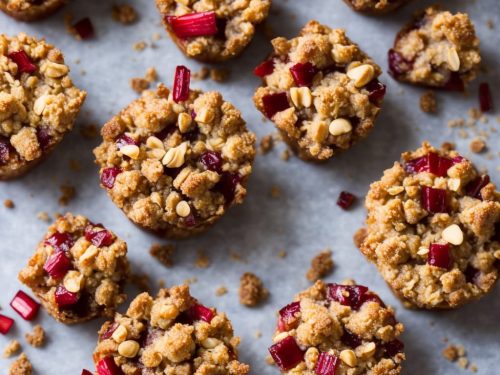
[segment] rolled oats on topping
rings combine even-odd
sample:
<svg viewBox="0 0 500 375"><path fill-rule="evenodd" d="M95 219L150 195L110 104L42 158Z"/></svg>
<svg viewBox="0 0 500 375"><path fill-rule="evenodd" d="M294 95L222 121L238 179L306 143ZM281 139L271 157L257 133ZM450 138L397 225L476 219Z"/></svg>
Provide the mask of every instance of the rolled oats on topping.
<svg viewBox="0 0 500 375"><path fill-rule="evenodd" d="M481 297L492 289L498 278L498 270L495 254L500 251L500 196L488 175L481 175L470 161L464 158L452 149L436 149L425 142L417 151L403 153L401 162L396 162L393 167L385 171L382 179L372 184L366 199L366 206L368 210L367 234L360 248L364 255L375 264L384 278L398 296L404 301L415 307L431 309L454 308ZM394 186L403 186L404 190L396 195L389 193Z"/></svg>
<svg viewBox="0 0 500 375"><path fill-rule="evenodd" d="M75 216L69 213L57 219L54 224L50 226L44 240L40 242L35 253L30 259L27 266L18 274L21 282L30 287L50 314L58 321L69 324L80 322L103 316L109 317L113 315L118 307L126 298L123 289L129 274L129 264L126 257L127 247L125 243L100 224L95 224L82 216Z"/></svg>
<svg viewBox="0 0 500 375"><path fill-rule="evenodd" d="M191 296L187 285L183 285L161 290L155 299L146 293L139 294L131 303L125 314L116 314L113 321L106 322L99 331L99 340L93 356L96 367L105 366L115 369L117 373L134 374L140 372L145 366L153 374L211 374L244 375L249 373L249 366L238 361L237 347L240 339L234 336L232 325L225 314L204 306Z"/></svg>
<svg viewBox="0 0 500 375"><path fill-rule="evenodd" d="M355 44L348 39L343 29L331 29L314 21L309 21L297 37L290 40L280 37L271 40L275 52L254 70L255 74L263 79L263 86L257 89L254 96L254 104L265 116L273 121L284 139L299 156L306 160L322 161L334 156L368 135L380 110L386 87L376 79L381 73L381 69Z"/></svg>
<svg viewBox="0 0 500 375"><path fill-rule="evenodd" d="M405 327L396 320L393 309L385 305L377 295L365 287L351 283L341 284L327 284L318 280L312 287L296 296L295 301L282 308L279 312L279 319L272 346L268 348L275 363L284 374L301 374L305 375L326 374L346 375L351 374L388 374L395 375L400 373L402 364L405 359L404 344L398 339Z"/></svg>

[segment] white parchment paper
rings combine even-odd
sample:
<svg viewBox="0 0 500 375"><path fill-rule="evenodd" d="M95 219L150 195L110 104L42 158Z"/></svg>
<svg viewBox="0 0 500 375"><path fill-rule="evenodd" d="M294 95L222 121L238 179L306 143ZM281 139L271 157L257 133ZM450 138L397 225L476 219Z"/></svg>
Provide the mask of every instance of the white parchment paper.
<svg viewBox="0 0 500 375"><path fill-rule="evenodd" d="M479 374L498 375L500 290L496 290L481 301L451 312L407 311L393 296L374 267L366 261L352 243L352 235L363 222L365 213L362 201L370 183L380 177L384 169L390 167L402 151L416 148L425 138L438 145L445 141L456 141L459 151L482 167L488 167L493 181L500 183L497 169L499 137L489 129L499 126L493 113L488 122L477 127L492 134L487 141L494 158L490 160L484 155L471 155L468 146L471 138L463 139L445 125L449 119L467 116L467 110L477 105L477 85L482 80L489 81L499 109L500 7L497 0L451 0L442 2L451 9L469 12L481 39L485 73L471 86L470 95L438 93L439 112L436 116L421 113L417 103L424 90L398 84L385 73L381 78L388 86L388 94L375 129L369 137L346 153L323 165L307 164L293 157L287 164L278 158L284 147L280 144L271 154L257 158L245 204L231 210L224 219L205 235L178 243L174 268L166 269L149 256L148 249L158 239L132 225L99 187L97 171L91 151L99 140L84 140L76 129L44 164L22 179L0 183L0 200L12 199L16 206L12 211L0 206L0 305L3 313L16 319L16 326L9 335L0 337L0 349L13 337L21 341L38 374L80 374L82 368L93 369L91 357L96 341L96 332L102 321L73 326L59 325L43 311L36 320L47 330L48 342L44 349L34 349L25 344L24 335L34 324L22 321L8 305L16 290L25 289L16 278L48 226L36 217L39 211L80 213L105 224L128 242L130 259L135 271L147 273L154 281L163 278L170 286L196 276L199 282L192 284L192 293L204 303L226 312L232 320L236 333L242 337L239 357L252 365L252 374L278 374L277 370L265 363L277 309L290 302L294 294L310 285L304 277L311 258L323 248L332 248L336 267L328 282L352 278L372 288L397 309L397 316L407 327L403 337L406 347L405 374L456 374L465 372L442 358L443 338L465 346L470 360L478 365ZM200 65L183 57L163 31L153 0L127 0L140 12L140 21L131 27L118 24L111 19L111 1L73 1L50 19L34 24L19 23L0 14L0 32L14 34L22 31L48 39L64 52L77 85L89 92L77 126L94 123L100 126L137 96L129 87L130 77L142 77L148 67L155 66L162 80L170 86L176 65L183 64L197 72ZM355 41L387 71L386 53L399 29L415 10L430 5L432 1L416 1L397 12L380 18L362 16L354 13L340 0L275 0L269 21L276 34L291 37L310 19L316 19L333 27L346 27L349 37ZM258 81L250 72L271 50L261 31L243 57L227 64L232 74L230 80L222 84L207 81L193 83L198 88L219 90L242 111L250 129L260 136L274 132L273 125L264 122L250 100ZM247 270L261 276L272 295L262 307L249 309L239 305L237 293L240 275ZM77 19L88 15L96 27L97 39L85 42L75 41L64 29L63 14L70 11ZM347 213L334 204L341 190L353 191L361 200ZM66 208L58 205L60 184L73 184L78 195ZM198 249L204 249L213 262L209 268L198 270L194 265ZM139 41L148 42L148 48L141 52L134 51L132 45ZM215 289L225 285L230 292L223 297L215 297ZM0 358L0 374L6 374L10 361ZM273 185L281 188L282 196L277 199L270 198ZM78 173L69 168L71 158L83 165ZM151 47L153 33L160 33L163 37ZM230 252L239 253L244 261L231 260ZM281 260L277 254L284 248L288 256ZM485 26L490 18L496 26L493 30ZM262 331L263 337L256 339L255 331Z"/></svg>

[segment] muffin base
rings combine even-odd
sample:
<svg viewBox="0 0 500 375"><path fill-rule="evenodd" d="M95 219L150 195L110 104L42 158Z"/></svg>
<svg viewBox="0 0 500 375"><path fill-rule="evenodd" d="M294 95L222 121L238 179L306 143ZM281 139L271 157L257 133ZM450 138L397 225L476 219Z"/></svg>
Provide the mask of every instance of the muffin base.
<svg viewBox="0 0 500 375"><path fill-rule="evenodd" d="M0 0L0 10L7 14L13 18L19 21L30 22L36 21L44 18L56 12L60 8L67 3L67 0L46 0L43 4L39 5L34 5L26 9L12 9L13 7L9 7L5 2L5 0Z"/></svg>

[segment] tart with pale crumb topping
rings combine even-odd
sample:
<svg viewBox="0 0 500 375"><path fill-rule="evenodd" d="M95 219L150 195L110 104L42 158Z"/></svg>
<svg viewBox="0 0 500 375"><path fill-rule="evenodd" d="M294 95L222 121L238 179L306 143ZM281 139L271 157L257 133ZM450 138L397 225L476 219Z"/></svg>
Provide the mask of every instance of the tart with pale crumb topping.
<svg viewBox="0 0 500 375"><path fill-rule="evenodd" d="M500 195L487 174L480 173L471 162L452 150L437 150L427 143L417 150L403 153L401 162L396 162L392 168L386 170L381 180L371 184L366 200L368 214L366 231L360 247L363 254L378 267L381 274L392 289L409 307L432 309L446 309L455 308L481 297L490 292L498 279L500 252Z"/></svg>
<svg viewBox="0 0 500 375"><path fill-rule="evenodd" d="M0 10L1 10L10 16L20 21L27 21L27 22L39 20L52 14L65 4L67 3L67 0L0 0Z"/></svg>
<svg viewBox="0 0 500 375"><path fill-rule="evenodd" d="M183 285L161 290L155 298L146 293L139 294L131 303L125 314L116 314L114 320L106 322L100 329L98 343L93 356L98 374L191 374L244 375L249 373L249 366L238 361L237 347L240 341L239 337L234 336L231 323L225 314L201 304L191 296L187 285Z"/></svg>
<svg viewBox="0 0 500 375"><path fill-rule="evenodd" d="M34 255L30 259L27 266L19 273L19 280L32 289L50 315L60 322L68 324L78 323L99 317L112 317L118 307L126 298L123 289L129 274L129 264L127 258L127 244L101 224L95 224L82 216L75 216L69 213L58 219L49 229L43 240L39 244Z"/></svg>
<svg viewBox="0 0 500 375"><path fill-rule="evenodd" d="M385 92L385 86L376 79L381 73L381 69L355 44L348 39L343 29L332 29L311 20L302 30L298 37L288 40L280 36L272 40L274 51L271 56L257 67L253 73L262 78L263 85L255 91L254 102L257 108L264 116L273 121L283 138L301 159L313 161L324 161L351 147L355 143L366 137L374 126L375 120L380 111Z"/></svg>
<svg viewBox="0 0 500 375"><path fill-rule="evenodd" d="M379 297L365 286L355 285L353 281L348 281L343 284L327 284L318 280L312 287L296 296L295 301L280 309L278 324L273 340L274 344L269 349L272 358L283 374L318 375L316 374L341 375L357 374L362 375L396 375L400 373L405 356L403 343L398 339L405 327L397 321L392 308L385 305Z"/></svg>
<svg viewBox="0 0 500 375"><path fill-rule="evenodd" d="M63 55L58 49L42 40L36 39L21 33L14 37L0 35L0 181L22 175L46 157L62 140L65 134L72 129L76 118L86 97L86 93L75 87L69 76L69 68L65 63Z"/></svg>
<svg viewBox="0 0 500 375"><path fill-rule="evenodd" d="M387 13L394 10L398 8L410 0L344 0L350 7L356 11L365 13L376 14L382 14Z"/></svg>

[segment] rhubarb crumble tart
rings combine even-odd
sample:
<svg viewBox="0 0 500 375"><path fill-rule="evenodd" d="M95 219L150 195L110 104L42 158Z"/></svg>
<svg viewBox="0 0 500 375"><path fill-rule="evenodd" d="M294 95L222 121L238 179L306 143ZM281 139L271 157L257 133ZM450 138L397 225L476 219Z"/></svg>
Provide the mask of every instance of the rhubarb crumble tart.
<svg viewBox="0 0 500 375"><path fill-rule="evenodd" d="M278 325L269 351L275 363L284 374L294 374L313 375L317 374L340 375L362 374L371 375L399 375L405 357L403 343L398 339L405 327L395 319L394 311L391 307L387 307L377 295L366 287L348 281L344 284L327 284L318 280L312 287L296 296L295 301L282 308L279 312Z"/></svg>
<svg viewBox="0 0 500 375"><path fill-rule="evenodd" d="M100 329L98 343L93 356L98 375L119 374L191 374L244 375L249 373L249 366L238 361L237 347L240 341L239 337L234 337L231 323L225 314L204 306L191 296L188 285L183 285L161 290L155 299L147 293L142 293L133 300L125 314L116 313L114 320L106 322Z"/></svg>
<svg viewBox="0 0 500 375"><path fill-rule="evenodd" d="M394 10L401 6L410 0L344 0L351 8L359 12L374 14L381 14L389 12Z"/></svg>
<svg viewBox="0 0 500 375"><path fill-rule="evenodd" d="M274 123L289 146L304 160L323 161L332 157L366 137L373 127L385 94L385 86L376 79L381 73L381 69L355 44L348 39L343 29L332 29L311 20L302 30L299 36L290 40L280 37L271 41L274 51L269 58L259 65L253 72L262 79L263 85L255 91L254 102L259 111Z"/></svg>
<svg viewBox="0 0 500 375"><path fill-rule="evenodd" d="M255 135L248 131L239 111L217 92L203 92L189 89L189 70L182 66L177 68L172 92L161 83L155 91L147 90L136 100L105 124L102 130L103 143L94 150L100 169L101 183L117 206L135 223L144 228L170 238L181 238L202 232L213 224L233 204L242 203L246 193L246 183L251 172L255 151Z"/></svg>
<svg viewBox="0 0 500 375"><path fill-rule="evenodd" d="M42 40L33 38L21 33L13 38L0 33L0 180L10 179L24 174L50 153L63 138L65 134L71 130L87 94L75 87L69 76L69 67L65 64L63 55L58 49Z"/></svg>
<svg viewBox="0 0 500 375"><path fill-rule="evenodd" d="M438 6L433 6L420 13L405 27L398 33L393 48L388 52L389 72L396 80L413 84L445 89L453 91L464 91L467 84L475 78L480 68L481 57L479 47L479 40L476 35L474 26L467 14L461 13L453 14L447 11L440 10Z"/></svg>
<svg viewBox="0 0 500 375"><path fill-rule="evenodd" d="M362 253L375 264L388 284L407 306L430 309L445 309L454 308L481 297L492 289L497 280L500 255L500 196L488 175L479 173L471 162L452 150L438 150L425 142L417 151L402 153L402 160L384 172L382 179L371 185L366 200L368 214L366 232L360 246Z"/></svg>
<svg viewBox="0 0 500 375"><path fill-rule="evenodd" d="M43 240L39 244L34 255L30 259L27 266L19 273L19 280L32 289L50 315L60 322L68 324L78 323L99 317L113 317L117 307L126 299L123 289L129 274L129 264L127 258L127 244L101 224L95 224L82 216L75 216L69 213L57 220L49 229Z"/></svg>
<svg viewBox="0 0 500 375"><path fill-rule="evenodd" d="M20 21L35 21L50 15L56 11L65 4L68 0L0 0L0 10L1 10L12 17Z"/></svg>
<svg viewBox="0 0 500 375"><path fill-rule="evenodd" d="M251 41L255 32L255 26L267 18L271 4L271 0L215 0L211 1L199 0L156 0L156 4L162 16L165 27L173 40L185 55L200 61L212 63L226 61L239 55Z"/></svg>

